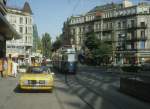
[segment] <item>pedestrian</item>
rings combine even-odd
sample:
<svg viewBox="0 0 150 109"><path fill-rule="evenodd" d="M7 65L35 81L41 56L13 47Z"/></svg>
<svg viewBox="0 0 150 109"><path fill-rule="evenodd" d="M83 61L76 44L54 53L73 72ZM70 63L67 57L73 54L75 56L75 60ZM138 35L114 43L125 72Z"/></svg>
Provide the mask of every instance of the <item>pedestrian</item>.
<svg viewBox="0 0 150 109"><path fill-rule="evenodd" d="M1 77L3 77L3 58L0 58L0 69Z"/></svg>
<svg viewBox="0 0 150 109"><path fill-rule="evenodd" d="M13 68L12 61L11 54L9 54L8 63L8 71L7 72L8 76L12 76L12 66Z"/></svg>
<svg viewBox="0 0 150 109"><path fill-rule="evenodd" d="M18 66L18 64L15 58L13 61L12 73L15 78L16 78L17 74Z"/></svg>
<svg viewBox="0 0 150 109"><path fill-rule="evenodd" d="M7 58L4 58L3 63L3 75L6 79L7 78L8 74L7 75L8 67Z"/></svg>

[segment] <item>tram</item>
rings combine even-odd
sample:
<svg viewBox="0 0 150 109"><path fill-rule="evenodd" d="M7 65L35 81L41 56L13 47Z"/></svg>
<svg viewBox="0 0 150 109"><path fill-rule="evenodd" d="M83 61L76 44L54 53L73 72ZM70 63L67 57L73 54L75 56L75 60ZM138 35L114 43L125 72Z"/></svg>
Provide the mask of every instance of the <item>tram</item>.
<svg viewBox="0 0 150 109"><path fill-rule="evenodd" d="M56 53L53 57L53 66L61 72L63 73L72 74L76 74L77 66L77 54L75 50L76 49L70 48L66 48L68 49L64 49Z"/></svg>

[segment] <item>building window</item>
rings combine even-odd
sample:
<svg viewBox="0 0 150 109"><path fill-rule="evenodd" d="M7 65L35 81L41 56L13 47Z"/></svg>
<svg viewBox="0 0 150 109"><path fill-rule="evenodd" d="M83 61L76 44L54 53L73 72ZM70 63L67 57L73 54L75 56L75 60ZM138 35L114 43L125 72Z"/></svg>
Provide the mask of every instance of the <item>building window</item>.
<svg viewBox="0 0 150 109"><path fill-rule="evenodd" d="M26 35L25 43L27 43L27 37Z"/></svg>
<svg viewBox="0 0 150 109"><path fill-rule="evenodd" d="M145 37L145 31L142 30L141 33L141 37Z"/></svg>
<svg viewBox="0 0 150 109"><path fill-rule="evenodd" d="M110 26L111 30L113 27L113 23L111 21Z"/></svg>
<svg viewBox="0 0 150 109"><path fill-rule="evenodd" d="M135 45L134 42L131 42L131 49L134 50L135 49Z"/></svg>
<svg viewBox="0 0 150 109"><path fill-rule="evenodd" d="M135 25L135 21L133 20L131 20L131 27L134 27Z"/></svg>
<svg viewBox="0 0 150 109"><path fill-rule="evenodd" d="M23 27L20 27L19 30L20 33L23 33Z"/></svg>
<svg viewBox="0 0 150 109"><path fill-rule="evenodd" d="M26 26L26 35L28 32L28 28Z"/></svg>
<svg viewBox="0 0 150 109"><path fill-rule="evenodd" d="M145 49L145 41L140 41L140 49Z"/></svg>
<svg viewBox="0 0 150 109"><path fill-rule="evenodd" d="M122 24L123 24L123 28L126 28L126 21L123 21Z"/></svg>
<svg viewBox="0 0 150 109"><path fill-rule="evenodd" d="M26 16L26 24L28 24L28 20Z"/></svg>
<svg viewBox="0 0 150 109"><path fill-rule="evenodd" d="M140 26L143 27L145 26L145 22L140 22Z"/></svg>
<svg viewBox="0 0 150 109"><path fill-rule="evenodd" d="M118 22L118 28L121 28L121 24L122 23Z"/></svg>
<svg viewBox="0 0 150 109"><path fill-rule="evenodd" d="M23 24L23 19L24 18L20 17L20 24Z"/></svg>

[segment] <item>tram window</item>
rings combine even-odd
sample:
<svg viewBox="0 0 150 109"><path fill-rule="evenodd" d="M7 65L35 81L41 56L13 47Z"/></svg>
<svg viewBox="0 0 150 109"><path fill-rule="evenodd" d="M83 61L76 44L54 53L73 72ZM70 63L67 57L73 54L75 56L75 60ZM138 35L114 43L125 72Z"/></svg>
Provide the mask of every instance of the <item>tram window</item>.
<svg viewBox="0 0 150 109"><path fill-rule="evenodd" d="M68 61L75 61L75 55L73 54L69 54L68 57Z"/></svg>

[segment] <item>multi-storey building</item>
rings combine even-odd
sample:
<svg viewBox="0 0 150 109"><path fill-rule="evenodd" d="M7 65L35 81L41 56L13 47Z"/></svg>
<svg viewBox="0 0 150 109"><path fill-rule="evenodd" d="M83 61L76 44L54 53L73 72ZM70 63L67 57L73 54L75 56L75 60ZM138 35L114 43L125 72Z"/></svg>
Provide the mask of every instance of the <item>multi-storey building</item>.
<svg viewBox="0 0 150 109"><path fill-rule="evenodd" d="M22 38L18 40L14 40L14 39L10 41L7 41L7 54L11 54L16 56L22 59L22 60L26 58L28 58L31 53L31 51L33 43L33 26L32 11L28 2L25 2L25 3L22 9L9 7L7 8L8 12L7 14L7 18L10 23L19 33L22 37Z"/></svg>
<svg viewBox="0 0 150 109"><path fill-rule="evenodd" d="M86 14L84 15L71 17L67 22L68 22L68 30L70 31L67 37L69 37L70 34L74 35L75 43L76 44L80 46L75 46L79 49L83 47L81 46L84 46L84 40L86 37L87 33L89 33L94 32L98 38L104 41L111 43L113 48L113 52L112 56L115 63L120 65L123 64L133 64L137 63L138 64L142 62L143 61L150 60L150 21L149 23L150 15L150 5L147 3L139 3L138 5L134 5L130 2L128 0L124 0L123 3L119 4L115 4L113 3L101 6L98 6L93 9ZM64 37L66 37L65 35L64 33Z"/></svg>
<svg viewBox="0 0 150 109"><path fill-rule="evenodd" d="M19 35L15 30L9 23L5 17L7 12L6 5L6 0L0 0L0 58L2 58L6 56L6 40L11 40L12 38L16 39L20 37Z"/></svg>

